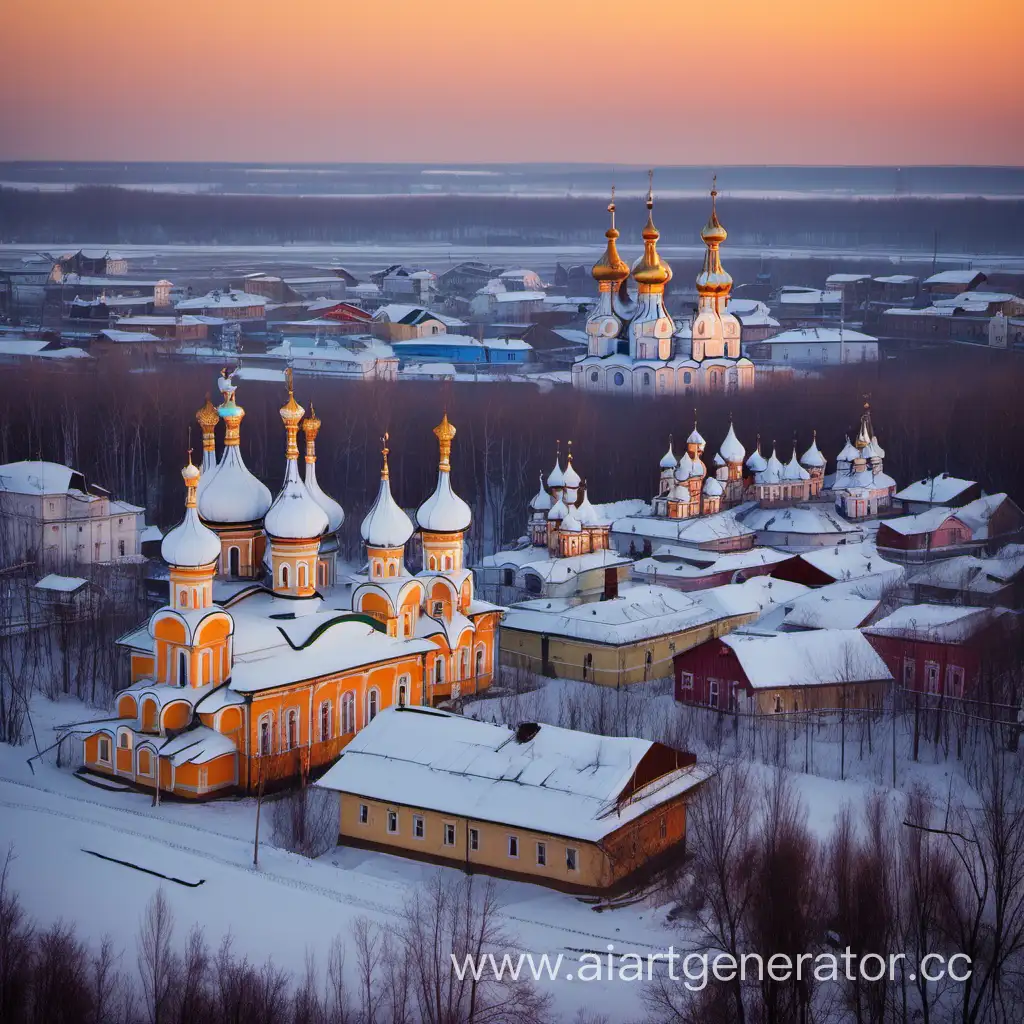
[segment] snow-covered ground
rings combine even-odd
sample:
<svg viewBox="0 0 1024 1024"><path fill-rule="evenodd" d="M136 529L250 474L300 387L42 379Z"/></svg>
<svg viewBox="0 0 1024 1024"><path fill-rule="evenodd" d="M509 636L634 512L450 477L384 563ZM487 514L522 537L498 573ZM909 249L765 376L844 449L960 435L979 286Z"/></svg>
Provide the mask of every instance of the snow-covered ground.
<svg viewBox="0 0 1024 1024"><path fill-rule="evenodd" d="M75 778L72 767L57 768L51 753L35 763L34 775L25 761L36 749L31 742L17 749L0 744L0 854L12 843L16 852L11 878L31 916L44 925L60 918L75 923L80 935L95 942L108 932L125 952L125 968L133 966L135 940L144 907L160 887L172 903L179 941L193 924L202 925L213 946L230 931L237 952L259 962L269 956L296 975L301 972L307 949L316 953L322 970L335 935L347 936L360 916L394 929L409 896L437 869L392 856L336 847L314 861L270 846L270 813L264 804L259 869L253 869L254 800L230 799L199 805L165 802L155 809L149 796L129 790L110 793ZM657 900L599 912L574 897L523 883L501 882L500 891L506 928L525 952L563 954L568 970L584 951L650 952L691 949L686 923L668 921L670 906ZM844 802L862 807L869 793L883 783L891 761L891 736L875 734L872 754L860 753L860 733L848 726L846 781L825 777L838 774L836 736L823 730L815 739L814 766L819 775L793 772L812 830L824 840ZM489 720L514 716L555 723L574 713L583 729L602 691L586 684L549 680L541 689L520 695L485 699L469 705L466 713ZM565 980L543 985L552 993L557 1019L570 1019L582 1005L615 1021L642 1016L642 986L609 980L576 986ZM664 682L630 688L628 717L638 734L674 728L673 719L682 712ZM903 737L897 736L898 790L920 777L943 795L963 784L948 762L909 763ZM52 703L40 698L33 703L33 725L41 747L52 742L54 725L87 719L94 711L71 699ZM89 851L127 861L201 886L185 887L94 856ZM701 756L710 756L706 735L692 722L681 736ZM794 738L788 750L791 767L805 755L803 739ZM772 770L758 757L757 770L766 780Z"/></svg>

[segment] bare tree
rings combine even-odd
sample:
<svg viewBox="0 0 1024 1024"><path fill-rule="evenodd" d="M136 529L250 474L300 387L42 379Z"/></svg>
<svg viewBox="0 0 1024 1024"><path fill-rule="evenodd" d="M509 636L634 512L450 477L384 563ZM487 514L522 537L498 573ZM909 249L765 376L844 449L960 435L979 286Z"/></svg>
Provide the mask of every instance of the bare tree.
<svg viewBox="0 0 1024 1024"><path fill-rule="evenodd" d="M174 925L173 914L162 887L152 897L142 918L138 935L138 966L145 1009L151 1024L166 1024L169 1014L172 982L177 971L176 958L172 950L172 940Z"/></svg>

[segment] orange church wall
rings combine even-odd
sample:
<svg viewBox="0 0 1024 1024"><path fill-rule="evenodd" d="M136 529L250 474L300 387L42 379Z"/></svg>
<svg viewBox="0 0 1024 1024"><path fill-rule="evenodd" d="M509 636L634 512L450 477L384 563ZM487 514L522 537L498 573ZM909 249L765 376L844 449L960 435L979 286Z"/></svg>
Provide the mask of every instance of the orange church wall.
<svg viewBox="0 0 1024 1024"><path fill-rule="evenodd" d="M136 718L138 714L138 708L136 700L133 696L125 694L119 697L117 707L117 713L119 718Z"/></svg>
<svg viewBox="0 0 1024 1024"><path fill-rule="evenodd" d="M130 675L132 684L144 678L152 678L154 671L154 660L152 655L148 654L141 654L132 652L130 659Z"/></svg>
<svg viewBox="0 0 1024 1024"><path fill-rule="evenodd" d="M166 615L157 620L154 626L154 635L157 640L180 645L185 643L187 638L184 624L170 615Z"/></svg>
<svg viewBox="0 0 1024 1024"><path fill-rule="evenodd" d="M150 698L143 698L140 705L141 719L141 726L143 731L152 732L157 731L157 721L158 707L156 701Z"/></svg>
<svg viewBox="0 0 1024 1024"><path fill-rule="evenodd" d="M186 701L177 701L165 707L162 717L162 729L165 731L169 729L181 729L188 725L192 716L192 708Z"/></svg>
<svg viewBox="0 0 1024 1024"><path fill-rule="evenodd" d="M133 770L133 750L130 748L125 748L117 747L115 753L115 762L117 771L122 773L131 774Z"/></svg>

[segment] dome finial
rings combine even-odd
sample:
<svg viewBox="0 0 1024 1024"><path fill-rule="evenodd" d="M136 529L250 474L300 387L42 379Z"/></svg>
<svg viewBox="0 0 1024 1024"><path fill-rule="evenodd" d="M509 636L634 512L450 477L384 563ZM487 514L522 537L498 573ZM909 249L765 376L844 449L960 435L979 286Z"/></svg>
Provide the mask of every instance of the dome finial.
<svg viewBox="0 0 1024 1024"><path fill-rule="evenodd" d="M633 277L642 292L661 292L672 277L671 267L661 259L657 251L657 244L660 234L653 221L653 168L649 172L649 187L646 203L648 214L648 219L642 231L644 242L644 252L633 265L632 271Z"/></svg>
<svg viewBox="0 0 1024 1024"><path fill-rule="evenodd" d="M381 481L389 480L389 471L388 456L390 450L388 446L389 438L389 432L385 431L381 441L383 442L381 451L383 462L382 461Z"/></svg>
<svg viewBox="0 0 1024 1024"><path fill-rule="evenodd" d="M610 225L605 234L607 241L605 252L592 269L592 276L600 283L606 282L616 286L629 276L629 267L618 253L616 243L619 233L615 225L615 187L613 183L611 190L611 200L608 205L607 209L610 215Z"/></svg>
<svg viewBox="0 0 1024 1024"><path fill-rule="evenodd" d="M288 400L280 410L280 415L286 429L286 456L288 460L297 460L299 453L297 442L297 437L299 426L305 411L302 406L295 402L291 366L285 370L285 378L288 390Z"/></svg>
<svg viewBox="0 0 1024 1024"><path fill-rule="evenodd" d="M188 459L186 466L182 470L182 477L186 486L186 500L185 505L186 509L194 509L197 505L197 488L201 473L198 467L194 465L192 458L193 450L191 446L191 436L189 436L189 448L187 449ZM191 427L188 434L191 435Z"/></svg>
<svg viewBox="0 0 1024 1024"><path fill-rule="evenodd" d="M450 422L445 411L442 422L432 431L438 439L439 447L439 469L443 472L450 472L450 456L452 441L456 433L456 428Z"/></svg>

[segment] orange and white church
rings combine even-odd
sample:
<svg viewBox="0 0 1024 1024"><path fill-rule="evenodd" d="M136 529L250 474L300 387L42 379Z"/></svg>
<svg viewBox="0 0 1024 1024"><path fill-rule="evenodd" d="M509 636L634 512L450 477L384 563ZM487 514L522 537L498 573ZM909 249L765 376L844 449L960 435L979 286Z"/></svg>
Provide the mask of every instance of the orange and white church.
<svg viewBox="0 0 1024 1024"><path fill-rule="evenodd" d="M202 469L189 462L182 471L185 488L185 518L163 537L161 553L169 568L168 600L145 625L118 641L130 656L131 685L117 696L116 717L88 724L84 757L86 769L146 787L188 798L205 798L300 778L332 763L359 729L390 705L430 705L485 689L492 680L501 607L474 598L472 572L464 567L464 537L471 524L471 508L452 490L449 455L456 430L446 416L434 431L440 447L437 486L416 512L424 569L414 574L405 565L406 546L417 528L392 495L386 434L379 491L360 528L368 563L342 585L337 578L337 533L344 521L343 509L317 484L315 442L322 423L295 401L289 375L287 401L281 409L285 443L285 477L276 498L246 467L239 444L243 411L231 375L223 373L219 382L221 406L207 405L196 414L205 438ZM216 427L224 423L223 451L217 460ZM305 438L304 473L300 473L299 430Z"/></svg>

